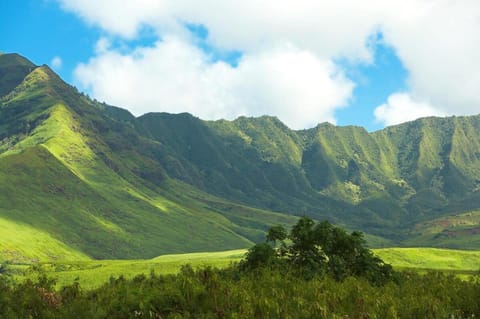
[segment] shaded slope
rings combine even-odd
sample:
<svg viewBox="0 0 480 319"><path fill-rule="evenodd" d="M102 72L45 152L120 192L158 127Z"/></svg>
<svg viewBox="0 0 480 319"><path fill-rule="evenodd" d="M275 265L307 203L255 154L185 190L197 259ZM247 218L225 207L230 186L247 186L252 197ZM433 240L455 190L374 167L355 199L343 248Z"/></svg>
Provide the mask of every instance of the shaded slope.
<svg viewBox="0 0 480 319"><path fill-rule="evenodd" d="M21 83L25 76L29 74L35 67L35 65L23 57L17 54L0 54L0 97L1 97L13 90L15 87Z"/></svg>
<svg viewBox="0 0 480 319"><path fill-rule="evenodd" d="M274 117L240 118L234 121L205 122L186 114L177 115L163 114L148 114L138 118L149 135L172 150L170 163L162 162L167 174L214 194L260 207L298 215L306 214L318 218L329 218L335 222L400 241L409 236L408 229L416 222L479 207L480 155L479 117L426 118L370 133L359 127L338 127L328 124L322 124L309 130L291 131Z"/></svg>
<svg viewBox="0 0 480 319"><path fill-rule="evenodd" d="M306 209L298 210L303 197L315 201L311 191L306 192L308 183L303 173L296 170L301 159L301 148L299 137L275 118L263 117L255 119L249 118L240 118L232 122L227 121L205 122L188 114L173 115L167 114L148 114L139 118L140 123L146 128L151 136L171 150L169 159L158 158L170 176L177 178L216 195L273 210L281 210L299 214L306 213ZM316 201L316 205L324 207L328 199Z"/></svg>

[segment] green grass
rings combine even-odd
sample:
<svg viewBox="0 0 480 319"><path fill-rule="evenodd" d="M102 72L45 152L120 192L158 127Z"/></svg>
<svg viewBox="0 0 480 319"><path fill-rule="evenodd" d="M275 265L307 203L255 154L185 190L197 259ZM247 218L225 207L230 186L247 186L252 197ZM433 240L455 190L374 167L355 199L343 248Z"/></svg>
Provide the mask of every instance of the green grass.
<svg viewBox="0 0 480 319"><path fill-rule="evenodd" d="M471 251L433 248L386 248L382 249L375 249L374 253L387 262L398 268L407 268L418 269L458 271L466 272L479 271L480 269L480 251Z"/></svg>
<svg viewBox="0 0 480 319"><path fill-rule="evenodd" d="M74 260L89 260L90 258L84 254L75 250L56 239L47 233L25 224L16 223L0 217L0 254L2 258L17 263L59 260L61 261Z"/></svg>
<svg viewBox="0 0 480 319"><path fill-rule="evenodd" d="M166 255L146 260L92 260L41 262L32 268L40 269L49 276L56 279L58 287L69 284L77 279L84 289L96 288L109 280L110 276L117 277L122 275L126 278L132 278L140 274L148 275L153 271L157 274L173 274L178 272L183 265L188 264L194 267L212 266L222 268L240 260L247 253L245 249L216 252L212 252ZM480 251L468 251L428 248L385 248L383 249L375 249L374 253L399 270L407 269L422 272L430 270L435 270L452 273L466 277L478 272L480 265ZM10 270L19 281L29 277L35 277L38 273L25 265L10 265Z"/></svg>
<svg viewBox="0 0 480 319"><path fill-rule="evenodd" d="M117 277L121 275L127 278L132 278L140 274L149 275L152 271L158 274L176 274L184 264L189 264L193 267L200 267L209 266L222 268L240 260L247 251L244 249L236 250L217 252L164 255L152 259L144 260L107 260L59 262L47 262L38 264L33 268L26 268L25 265L10 266L17 279L21 280L25 278L37 276L37 272L31 269L40 269L50 277L55 278L59 287L70 284L77 279L84 289L91 289L99 286L108 281L110 277Z"/></svg>

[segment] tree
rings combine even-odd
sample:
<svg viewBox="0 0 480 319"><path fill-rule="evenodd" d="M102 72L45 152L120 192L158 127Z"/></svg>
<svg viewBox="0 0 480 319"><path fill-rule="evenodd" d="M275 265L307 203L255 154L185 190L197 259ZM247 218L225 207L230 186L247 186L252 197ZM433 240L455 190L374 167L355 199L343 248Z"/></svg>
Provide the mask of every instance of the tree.
<svg viewBox="0 0 480 319"><path fill-rule="evenodd" d="M275 246L276 244L277 241L283 242L286 239L288 235L287 232L283 226L279 225L278 225L270 228L266 236L267 241L270 241L274 243Z"/></svg>
<svg viewBox="0 0 480 319"><path fill-rule="evenodd" d="M250 270L262 267L273 264L276 259L276 253L273 247L267 243L259 243L250 248L247 253L245 259L241 262L241 266L243 269Z"/></svg>
<svg viewBox="0 0 480 319"><path fill-rule="evenodd" d="M328 273L336 279L341 280L348 276L362 276L368 278L371 282L380 283L392 278L393 274L392 266L386 264L366 247L362 232L355 231L350 234L326 221L315 224L313 220L307 217L301 217L288 234L282 226L273 226L266 235L267 242L255 245L247 252L245 264L249 270L267 265L280 264L281 261L303 272L306 277L310 277L316 274ZM280 248L276 249L267 243L271 242L275 247L279 240L281 244ZM287 247L285 239L289 239L291 243Z"/></svg>

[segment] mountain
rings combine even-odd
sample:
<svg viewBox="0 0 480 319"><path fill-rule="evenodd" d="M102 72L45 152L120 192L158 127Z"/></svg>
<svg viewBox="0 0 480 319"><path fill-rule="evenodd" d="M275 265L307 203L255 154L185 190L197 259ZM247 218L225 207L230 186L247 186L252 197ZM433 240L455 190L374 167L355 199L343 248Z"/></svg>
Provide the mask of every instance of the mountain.
<svg viewBox="0 0 480 319"><path fill-rule="evenodd" d="M307 214L319 219L327 218L351 228L359 228L370 233L398 241L409 237L408 229L418 222L479 207L480 159L480 117L425 118L371 133L360 127L336 127L327 123L308 130L292 131L275 118L270 117L252 118L240 118L234 121L204 122L189 115L147 114L138 119L151 138L172 146L177 161L182 164L181 169L160 160L168 175L186 182L209 193L253 206L298 215Z"/></svg>
<svg viewBox="0 0 480 319"><path fill-rule="evenodd" d="M454 219L480 207L480 117L425 118L371 133L360 127L338 127L325 123L309 130L292 131L275 117L239 118L233 121L203 121L189 114L149 113L137 118L125 110L94 101L64 82L47 66L37 66L17 54L2 54L0 58L0 224L5 231L0 232L0 257L14 260L104 258L149 258L163 253L220 250L246 247L262 239L264 230L274 224L293 224L297 216L308 215L317 219L328 219L345 227L364 230L371 245L435 245L433 238L445 230L428 226L441 218ZM457 247L472 235L472 231L460 231L443 238L439 245ZM480 228L479 220L475 219L467 228Z"/></svg>

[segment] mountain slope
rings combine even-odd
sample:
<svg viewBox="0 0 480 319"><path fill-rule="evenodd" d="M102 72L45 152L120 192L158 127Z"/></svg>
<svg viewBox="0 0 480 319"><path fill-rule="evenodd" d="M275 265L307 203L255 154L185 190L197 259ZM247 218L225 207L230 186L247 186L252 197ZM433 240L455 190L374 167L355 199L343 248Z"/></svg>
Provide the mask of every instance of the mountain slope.
<svg viewBox="0 0 480 319"><path fill-rule="evenodd" d="M276 219L283 223L292 222L291 218L228 203L171 180L163 172L162 167L141 153L145 149L149 152L161 151L160 146L141 137L126 124L113 120L103 113L102 108L64 83L46 66L34 68L17 87L2 99L0 132L2 139L0 146L0 217L43 233L77 251L94 258L143 258L156 256L163 253L208 250L245 247L251 244L251 239L259 238L266 225ZM226 205L239 211L239 221L242 214L260 214L268 221L239 225L233 223L210 207ZM19 255L19 259L37 256L20 256L31 244L27 241L17 247L17 252L13 251L8 238L0 238L0 251L11 256ZM203 197L203 201L191 200L191 196ZM60 252L58 258L64 258ZM177 196L177 191L184 193Z"/></svg>
<svg viewBox="0 0 480 319"><path fill-rule="evenodd" d="M232 122L226 121L205 122L186 114L177 115L161 114L146 114L138 119L150 136L173 150L174 160L168 161L158 158L168 175L182 180L213 194L251 205L297 215L307 214L316 218L327 218L351 228L356 228L400 242L410 236L409 230L415 223L480 207L480 196L478 185L480 178L480 129L480 117L426 118L370 133L359 127L338 127L328 124L322 124L309 130L297 131L290 130L275 118L263 117L254 119L240 118Z"/></svg>
<svg viewBox="0 0 480 319"><path fill-rule="evenodd" d="M0 97L8 93L13 90L16 86L20 84L24 78L26 76L35 68L34 64L23 57L17 54L0 54Z"/></svg>

